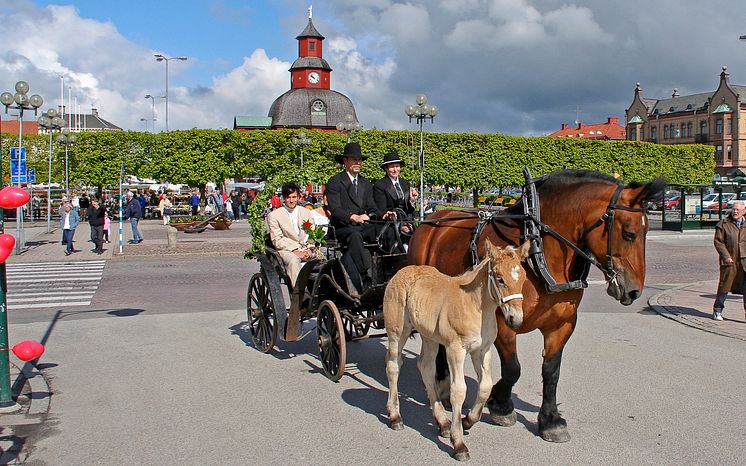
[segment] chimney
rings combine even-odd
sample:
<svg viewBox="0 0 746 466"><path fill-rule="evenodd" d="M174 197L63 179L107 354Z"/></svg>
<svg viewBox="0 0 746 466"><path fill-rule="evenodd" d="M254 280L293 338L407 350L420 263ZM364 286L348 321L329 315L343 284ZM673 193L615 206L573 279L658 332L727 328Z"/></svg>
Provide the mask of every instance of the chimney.
<svg viewBox="0 0 746 466"><path fill-rule="evenodd" d="M577 128L575 129L579 129L578 130L582 128L582 122L577 122Z"/></svg>
<svg viewBox="0 0 746 466"><path fill-rule="evenodd" d="M618 117L608 117L607 122L607 124L618 124Z"/></svg>
<svg viewBox="0 0 746 466"><path fill-rule="evenodd" d="M96 108L92 108L91 110L92 116L97 117L98 117L98 112Z"/></svg>
<svg viewBox="0 0 746 466"><path fill-rule="evenodd" d="M566 123L562 123L561 128L561 130L565 130L569 128L567 127L570 126Z"/></svg>

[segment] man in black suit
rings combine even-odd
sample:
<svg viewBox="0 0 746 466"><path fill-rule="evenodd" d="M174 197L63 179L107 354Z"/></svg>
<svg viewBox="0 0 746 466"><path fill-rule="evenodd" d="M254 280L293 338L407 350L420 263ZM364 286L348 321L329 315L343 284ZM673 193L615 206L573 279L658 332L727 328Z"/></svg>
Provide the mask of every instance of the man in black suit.
<svg viewBox="0 0 746 466"><path fill-rule="evenodd" d="M335 156L335 161L344 166L344 171L330 178L326 186L326 193L331 214L330 224L335 228L336 237L342 244L346 244L347 250L341 259L342 263L347 271L354 286L361 292L368 284L368 278L366 273L371 265L370 257L364 246L364 242L376 242L376 226L368 222L373 218L377 218L378 211L373 196L373 185L359 173L365 158L358 143L352 142L345 145L343 154Z"/></svg>
<svg viewBox="0 0 746 466"><path fill-rule="evenodd" d="M418 196L417 190L411 187L407 181L399 177L400 171L404 163L396 153L392 152L385 155L381 167L387 175L374 183L374 198L379 212L384 212L382 218L386 220L398 220L396 224L399 228L399 234L387 235L382 236L392 243L390 246L386 245L388 249L403 252L407 249L404 247L413 231L413 227L410 221L415 210L415 202ZM398 217L402 217L403 211L403 218L397 218L396 209L400 210Z"/></svg>

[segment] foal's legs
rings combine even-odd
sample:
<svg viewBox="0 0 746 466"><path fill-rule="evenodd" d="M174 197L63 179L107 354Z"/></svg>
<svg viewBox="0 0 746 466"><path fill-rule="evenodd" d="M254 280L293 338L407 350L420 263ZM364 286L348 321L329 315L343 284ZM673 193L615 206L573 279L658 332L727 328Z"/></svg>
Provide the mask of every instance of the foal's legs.
<svg viewBox="0 0 746 466"><path fill-rule="evenodd" d="M411 332L411 326L406 322L403 327L387 329L388 335L388 346L386 360L386 370L389 387L389 395L387 405L387 410L390 422L390 427L394 430L402 430L404 426L400 413L398 393L398 379L399 373L402 363L401 353L408 337Z"/></svg>
<svg viewBox="0 0 746 466"><path fill-rule="evenodd" d="M466 355L466 351L459 340L447 348L446 353L450 370L452 423L451 430L451 439L454 450L453 454L455 459L462 461L468 460L470 456L463 439L463 428L461 420L461 413L466 394L466 385L464 377L464 364Z"/></svg>
<svg viewBox="0 0 746 466"><path fill-rule="evenodd" d="M422 341L422 346L418 363L418 367L421 373L422 378L433 413L433 415L438 425L438 432L440 437L446 437L451 435L451 423L446 414L445 410L436 390L435 385L435 360L438 348L438 344L426 339L420 334Z"/></svg>
<svg viewBox="0 0 746 466"><path fill-rule="evenodd" d="M480 420L484 406L490 393L492 385L491 368L491 352L490 350L491 342L490 342L471 353L473 365L478 378L478 393L474 404L466 418L463 419L463 428L467 430Z"/></svg>

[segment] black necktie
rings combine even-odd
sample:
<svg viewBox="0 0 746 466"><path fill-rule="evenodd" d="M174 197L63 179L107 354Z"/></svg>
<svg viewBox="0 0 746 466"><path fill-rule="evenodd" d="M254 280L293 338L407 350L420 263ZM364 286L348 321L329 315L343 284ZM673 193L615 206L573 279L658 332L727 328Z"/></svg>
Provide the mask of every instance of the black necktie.
<svg viewBox="0 0 746 466"><path fill-rule="evenodd" d="M358 194L358 185L357 178L354 178L353 181L353 185L356 197Z"/></svg>
<svg viewBox="0 0 746 466"><path fill-rule="evenodd" d="M404 199L404 194L402 189L398 181L398 180L395 182L394 183L395 189L397 193L399 199Z"/></svg>

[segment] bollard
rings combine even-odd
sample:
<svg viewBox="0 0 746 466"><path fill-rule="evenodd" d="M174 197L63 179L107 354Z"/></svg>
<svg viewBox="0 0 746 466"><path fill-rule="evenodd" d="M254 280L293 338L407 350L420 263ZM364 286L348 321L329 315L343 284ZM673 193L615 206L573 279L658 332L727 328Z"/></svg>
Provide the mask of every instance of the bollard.
<svg viewBox="0 0 746 466"><path fill-rule="evenodd" d="M177 239L177 235L178 231L175 227L169 226L167 231L168 243L168 248L171 249L176 249Z"/></svg>

